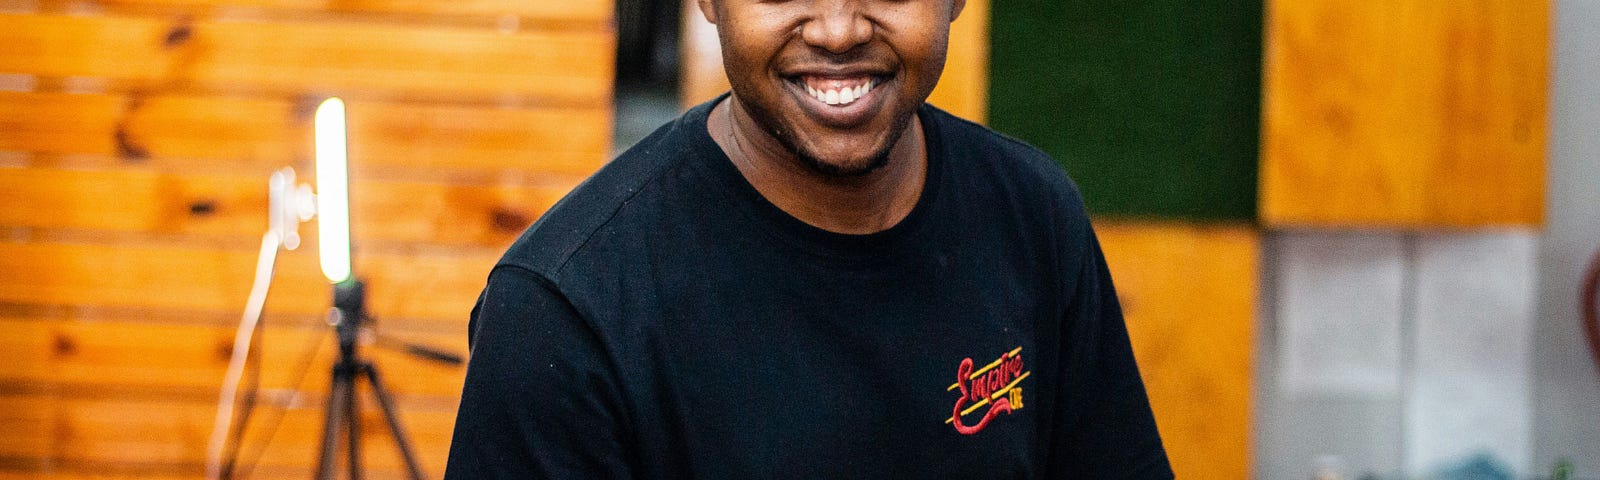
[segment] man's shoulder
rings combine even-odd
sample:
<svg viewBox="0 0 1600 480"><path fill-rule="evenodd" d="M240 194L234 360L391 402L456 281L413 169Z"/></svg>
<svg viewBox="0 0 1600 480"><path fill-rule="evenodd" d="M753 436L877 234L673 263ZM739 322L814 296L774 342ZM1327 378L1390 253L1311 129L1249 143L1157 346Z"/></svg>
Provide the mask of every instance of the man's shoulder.
<svg viewBox="0 0 1600 480"><path fill-rule="evenodd" d="M634 202L641 195L660 194L653 186L663 174L684 163L685 159L694 154L693 118L696 112L692 111L666 124L613 159L576 187L547 211L514 242L498 262L496 266L514 266L529 270L551 279L559 278L559 269L594 236L613 222L620 212L636 203L654 204L656 202Z"/></svg>

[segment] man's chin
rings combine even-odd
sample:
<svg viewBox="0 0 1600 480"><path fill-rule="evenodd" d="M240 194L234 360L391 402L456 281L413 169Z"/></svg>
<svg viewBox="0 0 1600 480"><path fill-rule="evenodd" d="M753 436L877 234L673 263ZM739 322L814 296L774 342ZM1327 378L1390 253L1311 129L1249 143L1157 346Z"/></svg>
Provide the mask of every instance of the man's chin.
<svg viewBox="0 0 1600 480"><path fill-rule="evenodd" d="M811 170L826 177L838 177L842 178L863 176L871 173L888 164L890 148L885 148L870 157L862 158L834 159L822 159L807 152L799 152L798 158Z"/></svg>

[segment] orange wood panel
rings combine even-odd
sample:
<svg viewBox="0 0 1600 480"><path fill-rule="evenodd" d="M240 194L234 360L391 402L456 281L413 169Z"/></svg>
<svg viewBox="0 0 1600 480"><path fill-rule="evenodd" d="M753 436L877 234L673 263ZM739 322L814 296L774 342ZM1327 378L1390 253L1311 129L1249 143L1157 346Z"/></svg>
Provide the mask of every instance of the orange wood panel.
<svg viewBox="0 0 1600 480"><path fill-rule="evenodd" d="M1249 226L1099 221L1097 230L1120 297L1133 346L1171 463L1179 478L1240 479L1249 477L1251 457L1251 405L1254 316L1258 284L1259 235Z"/></svg>
<svg viewBox="0 0 1600 480"><path fill-rule="evenodd" d="M930 94L928 102L958 116L981 123L986 121L989 67L989 0L968 0L962 13L951 26L947 62L935 90Z"/></svg>
<svg viewBox="0 0 1600 480"><path fill-rule="evenodd" d="M193 245L135 244L26 243L0 240L0 302L89 307L139 307L226 311L243 310L257 259L256 249L219 249ZM357 245L354 271L368 283L369 310L377 317L465 321L501 249L454 249L404 248L392 250L364 249ZM331 288L322 276L314 247L280 254L266 309L270 312L293 315L321 315L331 304Z"/></svg>
<svg viewBox="0 0 1600 480"><path fill-rule="evenodd" d="M144 170L70 170L43 168L12 169L0 168L0 226L180 235L187 239L227 237L251 242L267 228L268 193L265 175L192 175L161 173ZM504 248L541 214L563 196L576 182L543 186L506 185L502 186L371 180L351 183L352 230L358 234L357 241L385 243L407 242ZM301 230L310 231L314 225L304 225Z"/></svg>
<svg viewBox="0 0 1600 480"><path fill-rule="evenodd" d="M983 122L987 113L989 0L969 0L959 18L952 24L946 64L939 83L927 101L962 118ZM694 2L684 2L680 70L680 101L685 108L707 101L729 89L722 63L715 27L707 22Z"/></svg>
<svg viewBox="0 0 1600 480"><path fill-rule="evenodd" d="M105 9L155 9L191 13L213 13L219 10L249 8L315 12L396 13L426 15L434 18L451 15L513 15L533 19L594 24L610 20L614 4L610 2L593 2L562 0L457 0L447 1L425 0L97 0L96 4ZM70 0L41 0L48 7L69 4Z"/></svg>
<svg viewBox="0 0 1600 480"><path fill-rule="evenodd" d="M170 166L174 167L218 169L217 160L228 170L264 173L285 165L304 165L310 157L312 100L164 95L119 95L0 92L0 150L120 158L120 164ZM523 171L538 175L587 175L604 163L610 147L610 114L609 106L504 108L349 100L347 107L352 174L359 177L401 169L498 172Z"/></svg>
<svg viewBox="0 0 1600 480"><path fill-rule="evenodd" d="M82 321L0 317L0 348L7 352L7 362L0 362L0 384L31 390L104 398L150 395L198 401L214 400L222 382L232 350L236 326L145 323L132 319L125 321ZM261 389L300 391L319 396L327 390L328 369L337 354L331 329L324 324L287 324L268 315L259 333L258 358L250 361L258 367ZM430 396L436 399L452 399L460 393L465 368L434 363L410 356L394 348L363 344L362 353L392 378L387 381L396 397ZM405 340L466 356L466 330L464 322L457 331L445 333L385 333Z"/></svg>
<svg viewBox="0 0 1600 480"><path fill-rule="evenodd" d="M265 92L290 95L341 95L354 99L397 98L468 99L481 101L548 102L578 105L609 105L615 37L610 31L536 31L508 34L480 28L405 26L361 22L283 23L275 22L191 21L179 15L170 20L143 18L0 14L0 71L52 77L105 77L133 89L196 90L231 92Z"/></svg>
<svg viewBox="0 0 1600 480"><path fill-rule="evenodd" d="M0 395L0 424L33 426L30 430L0 441L0 456L8 459L6 468L35 461L50 470L79 470L86 466L130 473L150 472L169 475L198 474L202 471L206 446L216 412L215 403L153 399L103 399ZM320 401L281 411L283 420L269 438L265 422L252 422L252 429L247 429L246 448L265 446L258 465L278 470L315 467L321 429L322 412ZM455 415L454 405L423 409L403 404L398 408L400 419L425 469L436 475L442 473ZM376 406L367 395L361 414L365 466L377 473L399 473L402 463ZM255 412L262 417L278 415L264 408Z"/></svg>
<svg viewBox="0 0 1600 480"><path fill-rule="evenodd" d="M1351 3L1271 0L1268 4L1265 51L1260 212L1266 222L1275 226L1413 226L1539 225L1543 223L1550 2L1501 0L1441 3L1415 0Z"/></svg>

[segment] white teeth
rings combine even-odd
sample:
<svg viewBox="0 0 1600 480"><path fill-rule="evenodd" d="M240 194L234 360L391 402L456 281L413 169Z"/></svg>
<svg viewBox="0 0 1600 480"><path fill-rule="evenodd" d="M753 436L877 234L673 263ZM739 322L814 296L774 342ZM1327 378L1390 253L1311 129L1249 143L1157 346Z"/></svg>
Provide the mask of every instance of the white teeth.
<svg viewBox="0 0 1600 480"><path fill-rule="evenodd" d="M829 105L846 105L862 98L873 89L875 81L869 80L865 83L852 88L848 88L828 90L820 90L807 85L805 87L808 94L821 101Z"/></svg>

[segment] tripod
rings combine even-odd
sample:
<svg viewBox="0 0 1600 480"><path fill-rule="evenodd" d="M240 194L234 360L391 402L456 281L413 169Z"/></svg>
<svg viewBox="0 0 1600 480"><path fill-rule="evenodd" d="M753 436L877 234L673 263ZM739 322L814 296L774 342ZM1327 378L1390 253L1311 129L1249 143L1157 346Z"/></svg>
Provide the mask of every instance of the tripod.
<svg viewBox="0 0 1600 480"><path fill-rule="evenodd" d="M347 438L346 457L350 480L361 479L360 454L360 426L356 385L359 379L365 378L374 394L407 468L411 480L422 480L424 476L398 418L391 395L380 380L376 367L358 355L357 338L365 318L364 285L356 278L334 285L334 308L330 322L334 323L339 345L339 358L332 368L332 382L328 397L317 475L318 480L331 480L335 477L334 466L339 433L343 430Z"/></svg>

